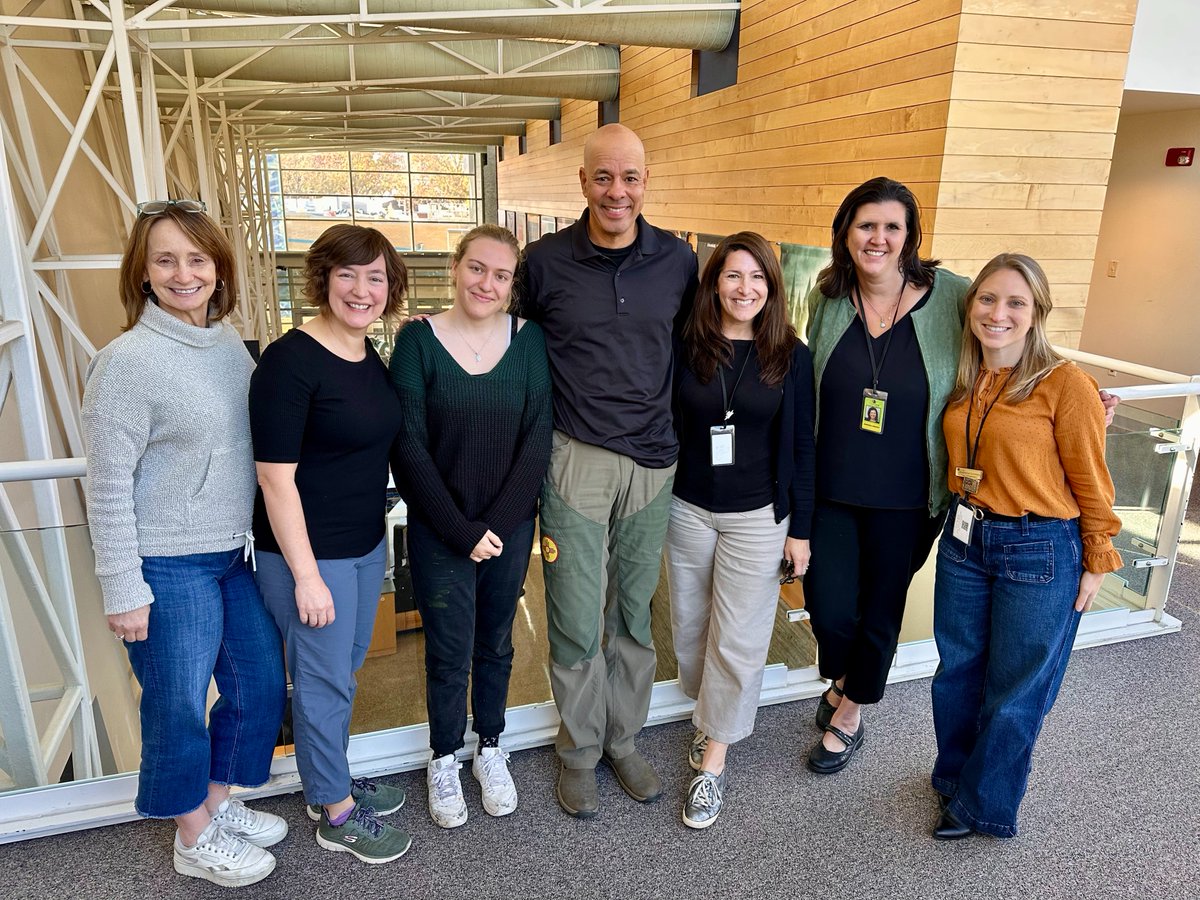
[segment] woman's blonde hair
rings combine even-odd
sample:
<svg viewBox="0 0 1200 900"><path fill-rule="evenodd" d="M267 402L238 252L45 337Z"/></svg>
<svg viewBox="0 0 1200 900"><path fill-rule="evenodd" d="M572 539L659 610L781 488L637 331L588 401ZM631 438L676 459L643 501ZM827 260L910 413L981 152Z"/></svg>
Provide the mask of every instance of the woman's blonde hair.
<svg viewBox="0 0 1200 900"><path fill-rule="evenodd" d="M983 364L981 346L970 325L971 311L981 286L988 278L1000 270L1007 269L1017 272L1029 287L1033 302L1032 321L1020 359L1014 367L1006 393L1007 402L1015 403L1026 399L1048 373L1066 361L1051 347L1045 328L1046 321L1053 307L1048 280L1041 266L1029 256L1016 253L1002 253L990 260L981 270L969 288L964 299L965 318L956 385L950 399L952 404L971 394Z"/></svg>

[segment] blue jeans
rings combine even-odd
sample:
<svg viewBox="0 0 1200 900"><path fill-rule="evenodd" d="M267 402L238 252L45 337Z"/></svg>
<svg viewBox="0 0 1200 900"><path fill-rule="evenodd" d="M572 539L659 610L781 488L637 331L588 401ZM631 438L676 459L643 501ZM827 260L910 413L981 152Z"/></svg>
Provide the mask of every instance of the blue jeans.
<svg viewBox="0 0 1200 900"><path fill-rule="evenodd" d="M1082 550L1078 520L976 521L969 547L952 535L953 506L939 546L935 587L934 634L941 660L932 685L933 712L938 754L931 778L934 788L950 799L950 809L959 819L979 831L1001 838L1017 835L1017 810L1025 793L1034 745L1063 679L1080 618L1074 607L1082 571Z"/></svg>
<svg viewBox="0 0 1200 900"><path fill-rule="evenodd" d="M415 596L424 629L427 703L431 748L436 758L455 752L463 746L466 723L468 675L471 682L471 707L474 731L481 738L499 737L504 730L506 705L513 658L512 629L519 593L528 569L534 529L533 519L518 526L505 540L502 555L477 563L446 546L431 529L413 516L408 527L408 544Z"/></svg>
<svg viewBox="0 0 1200 900"><path fill-rule="evenodd" d="M317 560L318 570L334 601L335 621L317 629L300 622L295 596L295 580L282 554L259 551L256 577L267 607L283 635L292 685L292 707L297 766L307 803L329 805L350 797L351 783L347 754L353 702L357 687L356 675L366 658L379 605L386 560L386 544L383 539L370 553L358 558Z"/></svg>
<svg viewBox="0 0 1200 900"><path fill-rule="evenodd" d="M142 559L142 573L155 598L150 607L148 640L125 644L134 673L143 689L141 701L142 759L135 808L142 817L171 818L191 812L203 804L210 783L255 787L266 782L285 703L284 669L280 638L239 550ZM210 680L215 678L220 697L206 717L206 701Z"/></svg>

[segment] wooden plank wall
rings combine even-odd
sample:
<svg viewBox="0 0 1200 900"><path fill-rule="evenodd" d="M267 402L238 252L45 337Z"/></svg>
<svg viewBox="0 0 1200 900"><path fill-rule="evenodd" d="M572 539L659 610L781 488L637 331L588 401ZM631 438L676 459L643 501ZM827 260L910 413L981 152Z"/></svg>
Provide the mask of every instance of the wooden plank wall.
<svg viewBox="0 0 1200 900"><path fill-rule="evenodd" d="M827 245L832 215L846 191L870 177L884 173L908 182L931 211L935 206L952 82L960 0L748 0L743 3L738 84L702 97L691 98L691 53L683 50L622 47L621 121L638 132L647 146L650 173L645 214L655 224L672 229L719 234L752 227L773 240ZM547 123L530 122L527 153L518 157L516 139L508 139L499 171L500 208L575 217L583 207L577 176L584 141L596 124L596 103L563 101L563 142L549 148Z"/></svg>
<svg viewBox="0 0 1200 900"><path fill-rule="evenodd" d="M925 254L941 257L951 269L970 275L1000 250L1020 249L1042 260L1055 287L1057 308L1051 324L1055 341L1077 346L1101 216L1137 0L747 0L743 4L738 84L703 97L691 98L691 54L687 51L622 47L621 120L642 135L651 171L645 213L658 226L720 235L749 227L775 240L827 246L832 216L846 191L870 177L885 174L909 184L924 208ZM508 138L499 171L500 208L559 216L577 216L583 205L577 178L583 142L596 124L596 103L563 101L563 142L550 148L546 122L529 122L527 154L518 156L516 138Z"/></svg>
<svg viewBox="0 0 1200 900"><path fill-rule="evenodd" d="M963 0L960 28L932 250L950 268L972 276L994 253L1011 250L1029 253L1042 263L1051 282L1056 306L1050 320L1051 339L1058 343L1078 347L1106 192L1137 0Z"/></svg>

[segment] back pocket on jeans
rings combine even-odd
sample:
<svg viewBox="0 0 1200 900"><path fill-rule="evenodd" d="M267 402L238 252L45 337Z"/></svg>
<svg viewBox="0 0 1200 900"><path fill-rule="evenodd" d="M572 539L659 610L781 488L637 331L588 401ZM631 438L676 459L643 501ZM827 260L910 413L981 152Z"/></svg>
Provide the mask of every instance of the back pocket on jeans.
<svg viewBox="0 0 1200 900"><path fill-rule="evenodd" d="M1049 584L1054 578L1054 552L1053 543L1049 541L1036 541L1003 546L1005 575L1014 582L1034 584Z"/></svg>

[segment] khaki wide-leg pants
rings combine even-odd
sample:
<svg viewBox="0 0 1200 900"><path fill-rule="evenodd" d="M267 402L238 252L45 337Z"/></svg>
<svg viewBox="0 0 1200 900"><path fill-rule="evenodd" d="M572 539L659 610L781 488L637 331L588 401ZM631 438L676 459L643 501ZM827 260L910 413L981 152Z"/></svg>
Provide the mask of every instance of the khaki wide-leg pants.
<svg viewBox="0 0 1200 900"><path fill-rule="evenodd" d="M663 543L669 515L674 465L661 469L647 468L620 454L581 442L555 430L550 465L541 498L540 525L551 663L551 686L561 720L556 746L564 767L593 769L603 753L617 759L634 752L634 739L647 717L655 669L655 653L650 630L650 603L658 582Z"/></svg>

